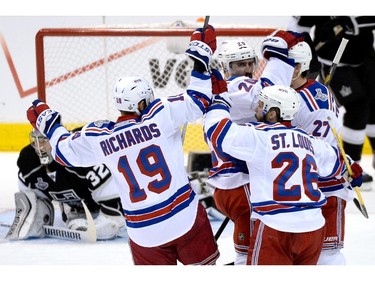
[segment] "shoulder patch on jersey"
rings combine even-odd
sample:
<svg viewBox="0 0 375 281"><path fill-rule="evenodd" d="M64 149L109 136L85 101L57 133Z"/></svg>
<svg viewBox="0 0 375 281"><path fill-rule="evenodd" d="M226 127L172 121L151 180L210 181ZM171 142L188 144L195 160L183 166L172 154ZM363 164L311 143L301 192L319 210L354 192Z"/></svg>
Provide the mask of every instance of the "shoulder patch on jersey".
<svg viewBox="0 0 375 281"><path fill-rule="evenodd" d="M315 99L317 100L326 101L328 100L328 96L325 92L324 94L320 88L316 88L315 91L316 92Z"/></svg>
<svg viewBox="0 0 375 281"><path fill-rule="evenodd" d="M111 121L109 120L98 120L92 123L97 127L102 127L104 125L111 123Z"/></svg>

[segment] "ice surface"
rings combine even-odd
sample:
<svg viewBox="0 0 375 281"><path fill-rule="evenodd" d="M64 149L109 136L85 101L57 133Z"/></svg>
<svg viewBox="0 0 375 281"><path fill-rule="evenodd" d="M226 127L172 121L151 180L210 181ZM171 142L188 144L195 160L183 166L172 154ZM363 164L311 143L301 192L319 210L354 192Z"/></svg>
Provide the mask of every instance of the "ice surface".
<svg viewBox="0 0 375 281"><path fill-rule="evenodd" d="M114 278L118 279L122 274L125 278L130 271L140 274L144 272L152 275L163 267L144 270L134 269L127 241L127 236L110 241L104 241L90 244L50 238L21 241L8 241L4 239L8 229L0 226L0 269L12 275L19 272L27 276L35 274L43 279L50 273L56 276L57 280L76 279L83 272L94 273L93 279L101 277L107 279L107 274L115 274ZM348 203L347 211L345 247L343 251L347 260L348 266L334 270L335 274L342 274L347 278L347 274L354 274L360 276L368 275L367 271L375 271L375 189L361 193L369 215L369 220L360 213L352 202ZM16 160L19 153L9 152L1 152L0 157L0 169L1 173L0 182L0 223L11 224L14 214L14 194L17 190L17 173ZM269 269L249 269L245 267L234 270L227 266L220 269L191 269L187 274L196 274L201 277L207 274L210 279L215 275L219 278L228 274L246 274L250 280L254 274L272 274L275 268ZM216 264L221 265L234 261L234 251L232 243L233 225L230 221L218 241L221 256ZM362 165L367 172L374 174L371 164L372 157L365 155L362 161ZM296 273L305 275L304 279L311 277L322 279L323 270L319 274L315 271L311 271L311 276L306 276L306 271L299 271L293 268ZM285 277L291 274L287 267L277 267L276 276L280 280L280 274L285 271ZM211 221L214 232L219 228L221 221ZM74 274L61 273L61 266L69 268ZM186 271L179 266L177 280ZM21 266L22 270L15 270L14 266ZM168 271L177 272L173 269L163 269ZM87 275L81 275L86 280ZM363 265L366 267L355 267Z"/></svg>

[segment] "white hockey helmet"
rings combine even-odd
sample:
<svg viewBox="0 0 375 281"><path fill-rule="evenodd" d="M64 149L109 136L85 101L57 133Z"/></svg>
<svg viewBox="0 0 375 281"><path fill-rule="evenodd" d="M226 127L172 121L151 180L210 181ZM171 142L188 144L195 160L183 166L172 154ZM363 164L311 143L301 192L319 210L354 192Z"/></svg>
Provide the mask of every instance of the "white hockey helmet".
<svg viewBox="0 0 375 281"><path fill-rule="evenodd" d="M312 59L312 54L310 46L305 42L299 42L289 50L288 55L289 57L294 59L296 63L300 63L301 64L301 68L300 73L305 72L303 71L309 70L310 63Z"/></svg>
<svg viewBox="0 0 375 281"><path fill-rule="evenodd" d="M39 158L42 165L47 165L51 163L52 163L53 159L51 152L52 149L49 143L49 142L48 138L43 135L37 130L33 128L29 135L30 143L35 150L35 151Z"/></svg>
<svg viewBox="0 0 375 281"><path fill-rule="evenodd" d="M295 113L299 110L300 106L300 102L298 94L294 89L288 86L272 85L274 86L269 86L262 89L259 94L259 99L264 103L263 108L263 114L267 114L271 108L275 107L280 109L280 117L284 120L292 120Z"/></svg>
<svg viewBox="0 0 375 281"><path fill-rule="evenodd" d="M140 115L138 108L138 103L144 99L147 107L154 99L153 91L148 82L144 78L136 76L124 76L126 77L121 77L116 80L113 90L113 97L116 108L121 111L135 112Z"/></svg>
<svg viewBox="0 0 375 281"><path fill-rule="evenodd" d="M249 59L255 59L255 66L254 71L258 64L258 58L255 52L254 48L248 45L244 40L240 39L235 39L233 40L229 40L223 41L219 48L218 57L217 55L218 60L222 63L225 71L229 71L229 64L232 62L244 60Z"/></svg>

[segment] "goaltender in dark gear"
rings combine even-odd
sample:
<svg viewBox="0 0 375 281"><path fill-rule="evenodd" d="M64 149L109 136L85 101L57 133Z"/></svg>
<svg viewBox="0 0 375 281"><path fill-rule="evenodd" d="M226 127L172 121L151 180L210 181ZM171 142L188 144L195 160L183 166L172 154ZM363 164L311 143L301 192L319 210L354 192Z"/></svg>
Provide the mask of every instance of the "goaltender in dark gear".
<svg viewBox="0 0 375 281"><path fill-rule="evenodd" d="M85 231L87 227L87 221L82 202L83 200L94 219L98 240L114 239L121 231L125 230L125 220L123 214L121 202L118 194L109 193L105 187L110 184L114 184L109 170L103 163L92 167L66 167L59 164L52 158L49 140L34 128L30 134L30 144L22 149L17 160L18 171L18 186L20 191L15 194L16 211L14 220L6 237L7 239L14 240L44 237L43 225L53 225L55 217L53 201L58 205L61 211L61 218L68 229Z"/></svg>

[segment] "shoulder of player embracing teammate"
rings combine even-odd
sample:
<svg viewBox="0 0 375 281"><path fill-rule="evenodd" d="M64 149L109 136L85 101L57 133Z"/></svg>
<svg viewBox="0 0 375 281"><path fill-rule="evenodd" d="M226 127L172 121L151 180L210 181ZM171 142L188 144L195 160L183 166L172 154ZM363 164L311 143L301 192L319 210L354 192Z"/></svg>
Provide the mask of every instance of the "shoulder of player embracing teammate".
<svg viewBox="0 0 375 281"><path fill-rule="evenodd" d="M254 78L250 78L246 76L231 76L227 81L227 86L229 95L230 94L234 92L241 92L248 93L258 81L258 80Z"/></svg>

